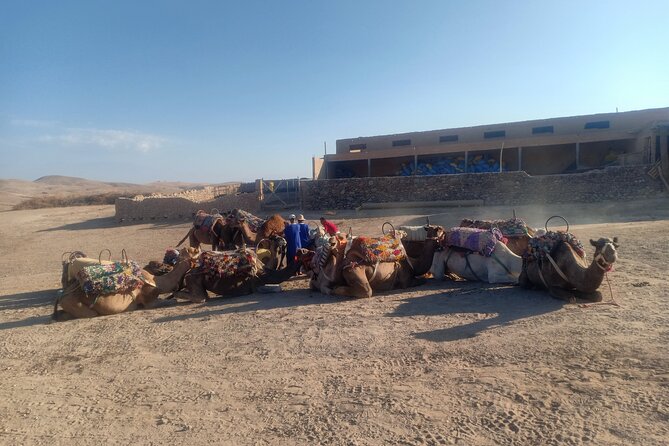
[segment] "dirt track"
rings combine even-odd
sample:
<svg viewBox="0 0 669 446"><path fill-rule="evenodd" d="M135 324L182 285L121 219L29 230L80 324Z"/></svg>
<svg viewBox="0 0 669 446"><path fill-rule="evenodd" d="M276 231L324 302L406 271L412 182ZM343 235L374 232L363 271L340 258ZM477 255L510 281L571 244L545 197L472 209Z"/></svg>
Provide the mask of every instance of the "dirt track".
<svg viewBox="0 0 669 446"><path fill-rule="evenodd" d="M618 306L581 307L556 301L543 292L463 282L432 282L422 288L376 296L366 300L339 300L308 291L304 280L288 282L283 293L214 300L202 305L184 304L162 309L53 324L49 319L59 282L61 252L81 249L91 255L109 247L117 258L124 247L136 261L160 258L165 249L186 234L188 223L120 226L113 222L113 206L0 212L0 400L0 444L465 444L616 444L664 445L669 437L669 229L669 199L636 203L562 206L547 209L517 208L518 215L538 227L552 214L565 215L573 225L571 229L581 240L603 236L620 237L619 261L610 276ZM501 208L419 210L413 215L350 212L329 217L358 234L379 234L382 222L418 224L430 212L431 222L451 226L463 216L506 218L511 211ZM611 299L604 284L605 300Z"/></svg>

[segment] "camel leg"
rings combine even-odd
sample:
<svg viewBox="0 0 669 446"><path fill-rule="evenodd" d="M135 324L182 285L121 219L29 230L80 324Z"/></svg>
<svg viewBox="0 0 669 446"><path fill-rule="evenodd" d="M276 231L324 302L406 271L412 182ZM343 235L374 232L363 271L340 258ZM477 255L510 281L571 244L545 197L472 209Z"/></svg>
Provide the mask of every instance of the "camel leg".
<svg viewBox="0 0 669 446"><path fill-rule="evenodd" d="M550 295L555 298L559 299L564 300L570 303L575 303L576 299L572 291L567 290L558 287L550 286L548 289Z"/></svg>
<svg viewBox="0 0 669 446"><path fill-rule="evenodd" d="M532 289L533 285L529 279L529 278L525 269L523 269L519 277L518 281L518 285L526 289Z"/></svg>
<svg viewBox="0 0 669 446"><path fill-rule="evenodd" d="M185 283L184 290L178 291L174 293L174 297L184 299L196 303L200 303L205 302L208 296L203 284L203 277L200 275L197 276L193 275L187 275L185 278Z"/></svg>
<svg viewBox="0 0 669 446"><path fill-rule="evenodd" d="M363 298L367 298L372 296L372 288L367 283L367 286L339 286L332 289L332 294L341 296L350 297Z"/></svg>
<svg viewBox="0 0 669 446"><path fill-rule="evenodd" d="M98 316L98 313L87 305L83 304L80 300L76 293L63 296L59 302L64 312L76 318L89 318Z"/></svg>
<svg viewBox="0 0 669 446"><path fill-rule="evenodd" d="M575 290L574 293L578 298L586 300L593 302L601 302L603 298L602 294L598 291L590 292L586 292Z"/></svg>

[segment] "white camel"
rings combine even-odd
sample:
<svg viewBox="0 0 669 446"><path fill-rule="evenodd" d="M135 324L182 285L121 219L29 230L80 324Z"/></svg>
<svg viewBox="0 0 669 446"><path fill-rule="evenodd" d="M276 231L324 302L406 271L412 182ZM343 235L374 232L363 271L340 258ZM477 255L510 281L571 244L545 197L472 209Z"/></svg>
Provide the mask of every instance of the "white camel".
<svg viewBox="0 0 669 446"><path fill-rule="evenodd" d="M478 253L445 247L442 251L438 251L434 255L431 271L435 278L445 280L445 272L451 272L467 280L480 281L491 283L517 283L522 269L522 258L510 251L504 243L498 241L491 256L487 257Z"/></svg>

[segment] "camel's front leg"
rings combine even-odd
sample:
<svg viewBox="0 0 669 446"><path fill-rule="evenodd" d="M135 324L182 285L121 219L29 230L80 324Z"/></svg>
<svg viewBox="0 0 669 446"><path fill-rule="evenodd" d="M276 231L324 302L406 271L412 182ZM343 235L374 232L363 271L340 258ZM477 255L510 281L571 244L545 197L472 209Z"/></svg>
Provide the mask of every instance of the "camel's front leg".
<svg viewBox="0 0 669 446"><path fill-rule="evenodd" d="M525 269L523 268L520 274L518 281L518 285L526 289L530 289L534 288L532 283L529 279L528 275Z"/></svg>
<svg viewBox="0 0 669 446"><path fill-rule="evenodd" d="M598 291L590 292L584 292L576 290L575 289L574 293L578 298L586 300L593 302L601 302L603 298L602 294Z"/></svg>
<svg viewBox="0 0 669 446"><path fill-rule="evenodd" d="M205 277L201 274L190 274L185 277L185 283L184 290L178 291L174 293L174 297L184 299L196 303L200 303L205 302L208 296L203 283Z"/></svg>
<svg viewBox="0 0 669 446"><path fill-rule="evenodd" d="M555 298L564 300L570 303L575 303L576 299L573 292L559 287L549 286L548 290L550 295Z"/></svg>
<svg viewBox="0 0 669 446"><path fill-rule="evenodd" d="M59 302L64 312L71 315L75 318L88 318L95 317L99 315L96 311L92 309L87 305L81 302L80 297L75 293L71 293L73 294L68 294L62 297Z"/></svg>

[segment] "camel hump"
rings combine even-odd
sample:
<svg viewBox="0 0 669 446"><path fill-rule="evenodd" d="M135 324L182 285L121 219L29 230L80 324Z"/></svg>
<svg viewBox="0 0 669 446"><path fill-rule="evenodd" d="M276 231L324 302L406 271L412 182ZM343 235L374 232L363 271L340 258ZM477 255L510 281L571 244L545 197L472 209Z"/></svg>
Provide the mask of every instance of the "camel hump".
<svg viewBox="0 0 669 446"><path fill-rule="evenodd" d="M580 258L585 258L585 250L583 245L572 233L559 231L547 231L542 235L534 237L529 240L528 247L525 257L530 258L541 258L549 254L553 255L556 249L563 243L569 245Z"/></svg>
<svg viewBox="0 0 669 446"><path fill-rule="evenodd" d="M369 264L392 262L398 262L406 258L406 253L402 244L401 239L390 234L379 237L358 237L352 240L350 249L347 254L347 258Z"/></svg>
<svg viewBox="0 0 669 446"><path fill-rule="evenodd" d="M494 228L488 230L484 229L465 227L454 227L446 231L442 240L442 244L450 247L452 246L473 252L477 252L487 257L491 256L495 249L498 241L503 241L503 235L498 229Z"/></svg>

